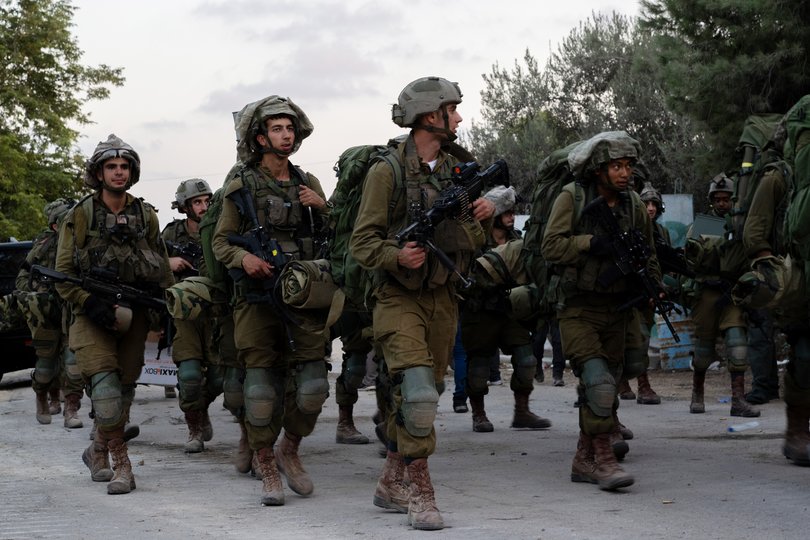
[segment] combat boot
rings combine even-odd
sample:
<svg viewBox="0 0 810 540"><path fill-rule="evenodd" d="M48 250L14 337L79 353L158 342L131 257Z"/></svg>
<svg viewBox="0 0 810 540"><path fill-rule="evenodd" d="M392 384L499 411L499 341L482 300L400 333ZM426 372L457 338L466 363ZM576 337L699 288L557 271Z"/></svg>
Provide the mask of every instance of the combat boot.
<svg viewBox="0 0 810 540"><path fill-rule="evenodd" d="M810 466L810 432L808 432L808 424L810 417L806 409L794 406L786 405L787 421L787 426L783 448L783 453L785 457L797 465L804 466Z"/></svg>
<svg viewBox="0 0 810 540"><path fill-rule="evenodd" d="M336 443L343 444L369 444L368 437L359 432L356 428L353 421L353 405L339 405L339 418L336 430Z"/></svg>
<svg viewBox="0 0 810 540"><path fill-rule="evenodd" d="M622 378L619 383L617 389L620 399L625 400L631 400L636 399L636 394L632 390L627 379Z"/></svg>
<svg viewBox="0 0 810 540"><path fill-rule="evenodd" d="M65 397L64 420L64 427L72 429L83 427L83 423L78 414L81 404L81 395L77 394L67 394Z"/></svg>
<svg viewBox="0 0 810 540"><path fill-rule="evenodd" d="M429 474L427 458L419 458L412 461L407 467L410 480L410 488L408 510L408 521L413 528L419 530L439 530L444 528L443 520L436 505L434 489Z"/></svg>
<svg viewBox="0 0 810 540"><path fill-rule="evenodd" d="M624 471L617 461L611 446L611 435L607 433L592 436L594 456L596 466L593 475L602 490L614 490L619 488L628 487L634 483L633 477Z"/></svg>
<svg viewBox="0 0 810 540"><path fill-rule="evenodd" d="M213 437L213 428L207 408L201 411L201 427L202 441L207 442L211 441Z"/></svg>
<svg viewBox="0 0 810 540"><path fill-rule="evenodd" d="M51 414L49 408L47 391L41 391L35 393L36 399L36 420L41 424L51 424Z"/></svg>
<svg viewBox="0 0 810 540"><path fill-rule="evenodd" d="M382 470L379 477L373 499L373 504L379 507L394 510L400 513L407 513L409 502L409 489L404 482L404 478L406 466L401 454L389 450Z"/></svg>
<svg viewBox="0 0 810 540"><path fill-rule="evenodd" d="M545 418L540 417L536 415L529 410L529 392L514 392L514 398L515 402L513 420L511 426L513 428L536 429L546 429L551 427L551 421Z"/></svg>
<svg viewBox="0 0 810 540"><path fill-rule="evenodd" d="M55 415L61 413L62 411L60 399L60 390L57 384L57 380L55 379L51 387L48 391L49 399L49 411L51 415Z"/></svg>
<svg viewBox="0 0 810 540"><path fill-rule="evenodd" d="M92 442L84 452L81 459L91 472L91 480L95 482L109 482L113 477L113 472L109 463L108 448L108 438L104 432L97 430Z"/></svg>
<svg viewBox="0 0 810 540"><path fill-rule="evenodd" d="M660 404L661 400L655 391L651 388L647 372L646 371L637 377L638 385L638 395L636 400L638 404Z"/></svg>
<svg viewBox="0 0 810 540"><path fill-rule="evenodd" d="M135 478L131 466L127 451L127 445L123 438L123 428L121 428L110 434L108 446L112 460L114 475L108 485L107 492L112 495L117 494L125 494L129 493L136 488Z"/></svg>
<svg viewBox="0 0 810 540"><path fill-rule="evenodd" d="M298 452L299 447L302 437L298 435L289 434L285 429L281 442L275 450L275 454L276 462L279 472L286 477L288 487L302 497L307 497L312 494L314 487L309 475L302 465Z"/></svg>
<svg viewBox="0 0 810 540"><path fill-rule="evenodd" d="M241 473L247 473L251 471L252 465L253 453L249 446L246 428L244 423L244 419L239 419L240 437L236 453L234 455L234 464L237 471Z"/></svg>
<svg viewBox="0 0 810 540"><path fill-rule="evenodd" d="M204 449L204 445L202 431L202 415L201 411L195 410L185 412L185 418L189 433L187 442L185 443L184 448L185 453L201 453Z"/></svg>
<svg viewBox="0 0 810 540"><path fill-rule="evenodd" d="M272 447L266 447L260 449L256 452L257 476L260 476L263 484L262 489L262 493L261 504L265 506L279 506L284 505L284 495L283 488L273 449Z"/></svg>
<svg viewBox="0 0 810 540"><path fill-rule="evenodd" d="M572 463L571 478L571 482L577 482L598 483L598 479L594 475L596 467L592 445L592 441L591 437L580 431L576 454Z"/></svg>
<svg viewBox="0 0 810 540"><path fill-rule="evenodd" d="M609 435L610 444L615 458L621 462L629 451L629 445L625 440L617 424L615 424L613 430Z"/></svg>
<svg viewBox="0 0 810 540"><path fill-rule="evenodd" d="M690 413L695 414L705 413L704 395L705 371L694 371L693 376L693 385L690 406Z"/></svg>
<svg viewBox="0 0 810 540"><path fill-rule="evenodd" d="M494 427L487 417L484 408L484 396L469 396L472 413L472 423L474 432L493 432Z"/></svg>
<svg viewBox="0 0 810 540"><path fill-rule="evenodd" d="M745 399L745 393L744 372L731 372L731 386L732 394L730 415L737 417L760 417L760 411L751 407Z"/></svg>
<svg viewBox="0 0 810 540"><path fill-rule="evenodd" d="M126 442L139 436L140 432L139 425L130 423L130 415L131 403L124 406L124 416L125 420L124 433L123 439Z"/></svg>

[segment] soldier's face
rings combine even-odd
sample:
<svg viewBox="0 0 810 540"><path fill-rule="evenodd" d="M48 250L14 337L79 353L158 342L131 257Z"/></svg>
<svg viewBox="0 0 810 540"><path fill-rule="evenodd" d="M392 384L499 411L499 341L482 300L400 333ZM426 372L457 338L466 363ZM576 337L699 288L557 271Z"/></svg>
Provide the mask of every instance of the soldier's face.
<svg viewBox="0 0 810 540"><path fill-rule="evenodd" d="M106 160L102 165L101 169L98 173L104 187L112 191L124 191L130 179L130 165L128 160L119 157Z"/></svg>
<svg viewBox="0 0 810 540"><path fill-rule="evenodd" d="M649 216L651 220L655 220L658 210L657 211L657 206L653 201L650 201L646 202L646 209Z"/></svg>
<svg viewBox="0 0 810 540"><path fill-rule="evenodd" d="M186 206L189 218L195 221L199 222L203 216L207 211L210 202L211 196L207 195L202 195L186 201Z"/></svg>
<svg viewBox="0 0 810 540"><path fill-rule="evenodd" d="M717 192L712 195L712 206L715 210L719 216L723 216L729 212L731 208L732 201L731 200L731 194L726 192Z"/></svg>
<svg viewBox="0 0 810 540"><path fill-rule="evenodd" d="M612 185L616 189L620 191L627 189L633 171L632 160L625 158L611 160L601 172L603 178L607 183Z"/></svg>
<svg viewBox="0 0 810 540"><path fill-rule="evenodd" d="M267 130L266 141L272 147L284 154L292 153L295 140L295 130L294 125L291 119L283 117L266 120L266 126ZM261 145L264 135L259 135L259 141Z"/></svg>

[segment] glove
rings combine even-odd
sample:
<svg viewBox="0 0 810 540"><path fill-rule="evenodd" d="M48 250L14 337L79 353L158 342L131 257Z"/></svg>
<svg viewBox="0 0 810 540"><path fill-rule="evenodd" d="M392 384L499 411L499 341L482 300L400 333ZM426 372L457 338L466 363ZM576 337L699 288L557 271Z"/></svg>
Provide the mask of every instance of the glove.
<svg viewBox="0 0 810 540"><path fill-rule="evenodd" d="M113 305L99 297L93 294L91 294L84 303L83 308L86 316L97 325L106 329L113 329L115 322L115 311Z"/></svg>
<svg viewBox="0 0 810 540"><path fill-rule="evenodd" d="M609 236L593 236L590 240L589 254L596 256L605 256L610 254L612 250L612 242Z"/></svg>

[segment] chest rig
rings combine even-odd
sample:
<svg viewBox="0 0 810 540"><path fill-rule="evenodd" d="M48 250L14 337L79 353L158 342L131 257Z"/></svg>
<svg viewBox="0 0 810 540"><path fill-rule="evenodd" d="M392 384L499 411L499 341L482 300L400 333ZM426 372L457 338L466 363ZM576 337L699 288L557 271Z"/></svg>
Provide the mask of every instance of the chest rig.
<svg viewBox="0 0 810 540"><path fill-rule="evenodd" d="M321 220L320 214L305 206L299 200L300 185L309 186L307 176L300 168L290 165L290 180L276 180L264 168L244 168L239 172L244 186L249 188L252 194L259 223L263 225L277 241L288 260L314 260L315 256L314 232Z"/></svg>
<svg viewBox="0 0 810 540"><path fill-rule="evenodd" d="M148 242L147 237L149 230L146 209L141 199L132 199L120 213L116 214L112 212L93 195L82 200L76 207L76 220L85 219L84 235L77 232L75 257L78 266L83 274L95 267L105 268L115 273L122 282L131 283L142 281L159 283L165 271L165 259ZM77 222L77 231L81 230Z"/></svg>

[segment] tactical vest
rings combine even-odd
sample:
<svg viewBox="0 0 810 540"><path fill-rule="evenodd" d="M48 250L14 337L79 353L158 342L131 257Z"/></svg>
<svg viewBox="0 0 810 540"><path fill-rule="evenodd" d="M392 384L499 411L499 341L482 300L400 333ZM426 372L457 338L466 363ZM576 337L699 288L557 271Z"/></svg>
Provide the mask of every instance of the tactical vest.
<svg viewBox="0 0 810 540"><path fill-rule="evenodd" d="M602 286L597 282L600 276L615 269L615 262L611 256L597 257L586 253L581 264L574 266L563 266L555 269L559 276L559 287L566 300L583 293L617 294L627 292L629 284L627 278L621 278L606 286ZM628 231L637 227L637 217L646 212L644 204L635 191L627 191L620 194L617 204L611 209L616 217L622 231ZM573 225L572 232L573 236L589 234L596 236L612 234L589 215L582 215ZM568 184L562 189L572 192ZM588 301L594 301L594 296L588 295Z"/></svg>
<svg viewBox="0 0 810 540"><path fill-rule="evenodd" d="M244 185L251 191L259 223L269 231L271 237L276 239L288 260L312 260L316 258L314 238L314 230L318 229L322 221L320 213L306 207L300 202L299 193L301 185L309 187L311 183L307 174L297 167L290 165L290 179L281 181L272 178L265 169L258 167L244 167L239 174ZM242 234L253 227L246 219L242 219Z"/></svg>
<svg viewBox="0 0 810 540"><path fill-rule="evenodd" d="M97 199L98 192L81 200L73 210L74 214L76 249L75 262L83 275L94 267L101 267L115 272L121 281L127 283L136 283L141 282L160 283L167 270L165 257L150 245L147 238L150 220L155 220L154 211L147 208L142 200L135 198L118 215L111 212Z"/></svg>
<svg viewBox="0 0 810 540"><path fill-rule="evenodd" d="M162 239L166 242L170 242L179 246L184 247L188 245L200 246L200 232L192 233L188 230L186 219L175 219L165 227L161 234ZM192 271L188 273L175 274L175 281L197 274L204 275L205 259L200 249L200 256L191 262L197 272ZM168 255L172 256L171 251Z"/></svg>
<svg viewBox="0 0 810 540"><path fill-rule="evenodd" d="M57 232L48 228L40 234L34 242L31 251L28 253L24 267L29 272L32 265L39 265L53 269L55 265L58 235ZM52 282L44 283L34 279L29 290L26 282L24 291L33 292L50 292L54 291L54 286Z"/></svg>
<svg viewBox="0 0 810 540"><path fill-rule="evenodd" d="M394 239L397 233L411 223L419 213L430 209L442 190L452 185L451 169L454 164L453 159L446 159L438 169L427 171L420 161L412 137L408 137L406 141L400 144L395 156L404 162L404 179L405 203L401 202L403 198L395 192L389 207L388 239ZM442 221L435 229L434 242L455 264L460 273L465 274L469 269L475 254L484 244L485 238L483 229L469 211L467 215ZM445 285L453 280L455 275L445 268L432 252L428 251L426 263L417 270L404 270L390 276L410 290L417 290L423 288L431 289ZM378 280L383 276L377 276L374 281Z"/></svg>

